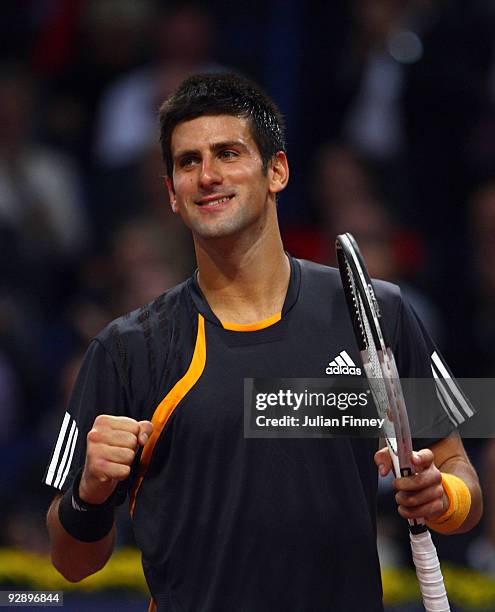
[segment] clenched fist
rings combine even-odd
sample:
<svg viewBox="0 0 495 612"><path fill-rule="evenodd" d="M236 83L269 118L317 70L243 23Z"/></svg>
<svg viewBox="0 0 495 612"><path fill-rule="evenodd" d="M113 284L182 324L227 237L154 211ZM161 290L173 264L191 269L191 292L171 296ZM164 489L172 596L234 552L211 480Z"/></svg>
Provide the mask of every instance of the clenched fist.
<svg viewBox="0 0 495 612"><path fill-rule="evenodd" d="M82 500L91 504L100 504L106 501L115 489L119 481L125 480L129 476L134 459L139 446L144 446L153 430L153 424L149 421L137 421L130 418L121 416L99 415L95 420L93 427L87 436L86 460L79 487L79 495Z"/></svg>

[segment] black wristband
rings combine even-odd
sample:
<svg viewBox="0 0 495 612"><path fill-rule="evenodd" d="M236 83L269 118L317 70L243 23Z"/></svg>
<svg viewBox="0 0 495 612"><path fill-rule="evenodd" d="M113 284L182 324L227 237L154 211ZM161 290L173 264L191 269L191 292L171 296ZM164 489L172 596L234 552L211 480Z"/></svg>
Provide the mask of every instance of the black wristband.
<svg viewBox="0 0 495 612"><path fill-rule="evenodd" d="M90 504L83 501L79 496L79 488L82 472L81 470L75 478L72 486L63 495L59 503L58 514L60 522L64 528L70 535L79 540L85 542L95 542L103 538L109 533L112 528L114 520L115 494L113 494L102 504Z"/></svg>

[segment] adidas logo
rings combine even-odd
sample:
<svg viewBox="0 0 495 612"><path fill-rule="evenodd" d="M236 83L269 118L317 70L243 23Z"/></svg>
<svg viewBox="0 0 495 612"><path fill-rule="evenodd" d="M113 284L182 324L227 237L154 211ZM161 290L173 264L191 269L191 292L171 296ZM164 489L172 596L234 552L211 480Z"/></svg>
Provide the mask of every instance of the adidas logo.
<svg viewBox="0 0 495 612"><path fill-rule="evenodd" d="M339 355L333 360L329 363L326 369L326 374L331 375L331 374L352 375L361 375L361 368L357 367L350 357L346 351L341 351Z"/></svg>

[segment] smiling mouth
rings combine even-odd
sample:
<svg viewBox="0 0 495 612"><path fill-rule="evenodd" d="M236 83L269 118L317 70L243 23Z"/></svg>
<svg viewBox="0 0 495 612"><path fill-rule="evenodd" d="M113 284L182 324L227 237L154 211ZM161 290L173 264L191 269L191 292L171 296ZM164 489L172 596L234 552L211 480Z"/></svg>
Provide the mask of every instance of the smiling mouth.
<svg viewBox="0 0 495 612"><path fill-rule="evenodd" d="M217 206L226 202L232 199L235 195L228 195L212 199L210 198L205 198L195 202L196 205L203 207L212 207Z"/></svg>

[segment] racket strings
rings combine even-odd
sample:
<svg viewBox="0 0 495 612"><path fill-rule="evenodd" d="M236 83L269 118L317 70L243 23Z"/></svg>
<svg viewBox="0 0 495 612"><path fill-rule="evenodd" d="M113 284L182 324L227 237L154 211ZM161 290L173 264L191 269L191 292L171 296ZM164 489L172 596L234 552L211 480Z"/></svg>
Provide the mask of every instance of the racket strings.
<svg viewBox="0 0 495 612"><path fill-rule="evenodd" d="M374 378L380 379L382 375L378 355L374 346L373 337L361 297L358 292L350 265L346 261L346 270L352 297L353 304L364 346L366 347L367 362Z"/></svg>
<svg viewBox="0 0 495 612"><path fill-rule="evenodd" d="M385 418L384 434L393 453L396 454L396 444L394 444L393 426L390 422L389 405L389 400L383 374L383 370L374 340L368 317L363 303L363 299L358 291L352 270L347 261L346 264L346 271L348 282L348 286L350 287L354 311L362 339L362 343L365 348L361 353L363 364L367 375L368 381L378 413Z"/></svg>
<svg viewBox="0 0 495 612"><path fill-rule="evenodd" d="M357 294L357 299L359 303L359 315L362 325L365 339L367 362L366 367L370 385L375 398L378 403L377 407L378 411L388 418L388 396L387 391L383 377L383 372L377 350L376 350L370 325L363 306L361 297Z"/></svg>
<svg viewBox="0 0 495 612"><path fill-rule="evenodd" d="M398 476L400 472L400 467L398 455L398 448L395 429L390 406L390 396L391 390L387 390L386 379L391 377L391 369L385 367L385 359L381 360L377 350L369 319L361 296L358 290L351 267L346 261L346 269L348 281L351 292L354 309L365 349L361 354L364 366L377 411L385 420L382 429L384 437L391 452L395 471Z"/></svg>
<svg viewBox="0 0 495 612"><path fill-rule="evenodd" d="M351 290L351 294L352 298L354 311L356 315L359 326L360 332L363 342L363 343L367 348L369 345L369 338L366 333L363 320L363 315L362 313L363 309L361 299L358 293L353 275L352 270L347 260L346 261L346 272L349 286Z"/></svg>
<svg viewBox="0 0 495 612"><path fill-rule="evenodd" d="M362 300L357 289L352 270L348 262L346 260L346 271L349 285L351 289L352 298L355 314L356 314L363 342L365 346L369 364L374 378L380 379L382 376L382 372L378 355L374 345L373 336Z"/></svg>

